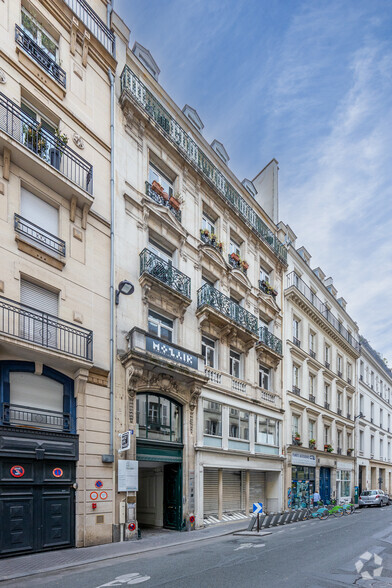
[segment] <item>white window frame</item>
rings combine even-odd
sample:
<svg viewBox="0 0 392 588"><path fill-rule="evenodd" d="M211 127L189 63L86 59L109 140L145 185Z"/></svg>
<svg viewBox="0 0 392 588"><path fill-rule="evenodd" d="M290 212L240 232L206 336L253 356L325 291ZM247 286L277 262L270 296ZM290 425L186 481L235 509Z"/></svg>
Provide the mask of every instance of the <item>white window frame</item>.
<svg viewBox="0 0 392 588"><path fill-rule="evenodd" d="M215 234L215 221L212 220L207 214L203 212L202 217L202 229L204 230L208 230L210 235Z"/></svg>
<svg viewBox="0 0 392 588"><path fill-rule="evenodd" d="M229 355L229 369L230 375L238 379L242 379L242 354L230 348ZM238 375L235 374L235 366L239 367L238 368Z"/></svg>
<svg viewBox="0 0 392 588"><path fill-rule="evenodd" d="M148 332L149 330L149 326L150 322L156 325L158 333L150 333L154 336L161 338L161 331L163 326L171 333L171 337L169 343L172 343L174 338L174 321L150 309L149 308L148 317ZM149 314L154 312L154 315Z"/></svg>
<svg viewBox="0 0 392 588"><path fill-rule="evenodd" d="M23 6L21 8L21 27L24 32L36 43L45 54L58 64L59 62L59 43L35 17ZM22 16L23 12L33 23L37 29L37 36L38 37L34 38L31 32L23 25L23 21ZM42 36L43 34L56 46L55 55L49 51L45 46L43 42Z"/></svg>
<svg viewBox="0 0 392 588"><path fill-rule="evenodd" d="M149 167L148 171L149 179L149 183L152 184L154 180L158 182L169 196L169 197L174 195L174 182L173 182L151 162L149 162Z"/></svg>
<svg viewBox="0 0 392 588"><path fill-rule="evenodd" d="M271 370L260 364L259 365L259 386L265 390L270 391L271 387ZM267 386L262 385L266 382Z"/></svg>
<svg viewBox="0 0 392 588"><path fill-rule="evenodd" d="M217 356L217 351L216 344L217 342L204 335L202 335L202 354L204 358L204 365L208 367L215 368L217 364L216 361L217 359L216 354ZM211 365L207 362L208 352L208 351L212 352L212 365ZM205 351L205 354L203 354L203 347Z"/></svg>

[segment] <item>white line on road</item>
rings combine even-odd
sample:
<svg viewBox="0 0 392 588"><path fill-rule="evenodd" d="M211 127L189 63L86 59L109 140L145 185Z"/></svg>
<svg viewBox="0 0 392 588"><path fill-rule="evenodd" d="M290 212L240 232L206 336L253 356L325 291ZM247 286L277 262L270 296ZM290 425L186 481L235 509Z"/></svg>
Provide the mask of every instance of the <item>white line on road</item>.
<svg viewBox="0 0 392 588"><path fill-rule="evenodd" d="M128 585L132 585L141 583L149 580L151 576L143 576L139 573L135 572L132 573L116 577L114 580L102 585L101 585L96 588L101 588L108 587L124 585L124 584Z"/></svg>

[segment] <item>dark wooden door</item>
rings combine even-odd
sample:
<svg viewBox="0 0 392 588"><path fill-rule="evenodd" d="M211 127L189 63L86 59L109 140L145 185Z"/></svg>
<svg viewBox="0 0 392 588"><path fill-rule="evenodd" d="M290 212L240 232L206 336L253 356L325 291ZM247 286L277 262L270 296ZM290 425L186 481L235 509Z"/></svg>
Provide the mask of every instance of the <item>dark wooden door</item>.
<svg viewBox="0 0 392 588"><path fill-rule="evenodd" d="M322 467L320 469L320 488L319 492L321 497L324 503L330 500L331 496L330 475L330 468Z"/></svg>
<svg viewBox="0 0 392 588"><path fill-rule="evenodd" d="M180 530L182 525L182 468L180 463L176 463L172 464L166 464L164 467L164 492L163 527L172 529Z"/></svg>

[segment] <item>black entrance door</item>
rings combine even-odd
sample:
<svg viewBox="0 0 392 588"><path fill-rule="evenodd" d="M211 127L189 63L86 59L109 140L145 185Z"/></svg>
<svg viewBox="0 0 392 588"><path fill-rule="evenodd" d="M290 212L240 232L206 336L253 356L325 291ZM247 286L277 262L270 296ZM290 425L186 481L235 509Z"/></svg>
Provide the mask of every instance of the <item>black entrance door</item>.
<svg viewBox="0 0 392 588"><path fill-rule="evenodd" d="M0 518L2 529L0 536L0 555L5 556L20 553L25 553L57 548L74 546L74 490L72 486L74 479L74 463L68 462L18 461L16 473L21 475L15 479L13 475L15 463L4 459L2 466L2 482L0 488Z"/></svg>
<svg viewBox="0 0 392 588"><path fill-rule="evenodd" d="M172 529L180 530L182 523L182 468L180 463L175 463L173 464L166 464L164 467L164 497L163 520L163 527Z"/></svg>

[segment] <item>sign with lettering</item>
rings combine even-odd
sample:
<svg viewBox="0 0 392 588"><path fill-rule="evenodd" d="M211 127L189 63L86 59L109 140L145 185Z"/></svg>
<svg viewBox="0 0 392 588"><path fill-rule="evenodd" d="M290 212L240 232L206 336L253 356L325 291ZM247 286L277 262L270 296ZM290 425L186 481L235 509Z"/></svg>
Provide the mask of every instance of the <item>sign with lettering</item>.
<svg viewBox="0 0 392 588"><path fill-rule="evenodd" d="M138 491L138 461L134 460L118 460L118 492L129 491Z"/></svg>
<svg viewBox="0 0 392 588"><path fill-rule="evenodd" d="M292 465L302 465L312 467L316 467L316 456L311 454L293 452L292 455Z"/></svg>
<svg viewBox="0 0 392 588"><path fill-rule="evenodd" d="M150 352L164 357L169 360L173 361L194 369L198 369L198 357L192 354L182 350L172 345L163 342L153 338L149 336L146 336L146 350Z"/></svg>

